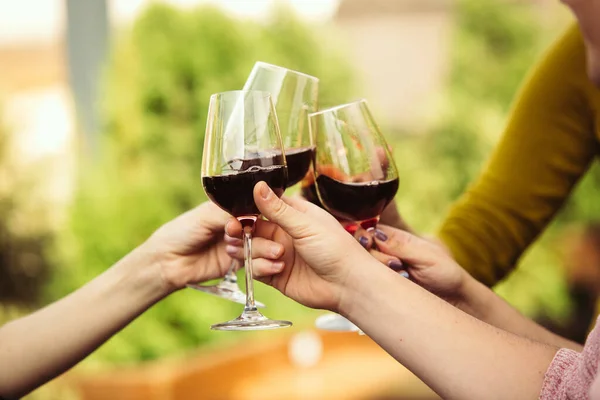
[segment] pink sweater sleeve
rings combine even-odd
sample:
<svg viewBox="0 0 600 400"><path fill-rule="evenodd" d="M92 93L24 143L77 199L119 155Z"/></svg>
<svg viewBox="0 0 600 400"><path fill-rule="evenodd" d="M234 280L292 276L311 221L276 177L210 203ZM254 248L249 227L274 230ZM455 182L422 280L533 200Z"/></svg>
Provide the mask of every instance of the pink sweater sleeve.
<svg viewBox="0 0 600 400"><path fill-rule="evenodd" d="M590 388L596 378L598 370L598 365L600 358L600 331L597 324L587 339L583 351L580 353L567 349L560 349L556 354L546 373L540 395L540 399L545 400L583 400L587 399L600 400L600 397L590 397Z"/></svg>

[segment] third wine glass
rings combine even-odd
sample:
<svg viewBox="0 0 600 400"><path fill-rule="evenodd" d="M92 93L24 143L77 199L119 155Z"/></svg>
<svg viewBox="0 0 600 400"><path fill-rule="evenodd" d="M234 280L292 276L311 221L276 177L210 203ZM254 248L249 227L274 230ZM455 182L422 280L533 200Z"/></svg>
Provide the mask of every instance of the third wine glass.
<svg viewBox="0 0 600 400"><path fill-rule="evenodd" d="M399 184L398 172L387 144L368 107L366 100L361 100L310 114L310 125L316 146L315 170L314 174L316 193L323 207L346 225L358 224L368 231L375 230L380 215L385 208L395 197ZM359 330L342 316L325 315L316 322L322 327L329 326L334 330Z"/></svg>

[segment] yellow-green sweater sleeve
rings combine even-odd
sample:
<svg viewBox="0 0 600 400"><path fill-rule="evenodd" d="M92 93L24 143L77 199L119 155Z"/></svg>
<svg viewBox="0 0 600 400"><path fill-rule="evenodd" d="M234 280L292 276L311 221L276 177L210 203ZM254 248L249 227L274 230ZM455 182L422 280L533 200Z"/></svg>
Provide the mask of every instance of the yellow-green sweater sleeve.
<svg viewBox="0 0 600 400"><path fill-rule="evenodd" d="M530 75L517 97L501 140L479 178L450 210L438 233L441 240L446 244L457 261L477 279L491 286L504 277L513 267L522 253L545 227L561 206L578 180L587 170L595 154L597 143L594 134L594 112L588 98L591 86L586 77L584 46L579 32L574 26L556 42Z"/></svg>

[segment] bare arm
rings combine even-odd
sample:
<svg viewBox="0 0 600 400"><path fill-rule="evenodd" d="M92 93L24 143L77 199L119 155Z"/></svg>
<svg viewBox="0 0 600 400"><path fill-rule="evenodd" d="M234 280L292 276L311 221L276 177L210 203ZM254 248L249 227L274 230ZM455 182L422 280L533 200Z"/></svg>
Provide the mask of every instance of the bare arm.
<svg viewBox="0 0 600 400"><path fill-rule="evenodd" d="M480 321L456 308L384 266L361 248L359 244L341 228L335 219L314 205L297 200L281 200L262 182L255 187L255 201L260 211L270 222L262 222L255 235L281 243L285 248L282 259L286 266L283 271L271 276L255 274L288 296L310 307L329 309L341 313L357 325L391 355L413 372L445 399L536 399L540 394L545 374L558 348L512 334ZM443 261L448 260L455 264L443 251L426 241L405 232L397 231L405 237L400 247L403 251L403 258L412 263L421 260L423 268L441 272L436 278L460 284L460 275L453 273L460 269L444 268ZM279 224L280 231L271 224ZM256 260L256 265L262 264L261 260ZM389 236L385 243L392 242Z"/></svg>
<svg viewBox="0 0 600 400"><path fill-rule="evenodd" d="M94 280L62 299L33 314L6 324L0 328L0 399L18 398L69 369L156 302L176 290L183 288L189 284L222 277L232 261L225 251L226 245L222 239L224 226L230 216L211 203L204 203L161 227L148 240ZM273 246L262 245L259 240L253 247L253 256L275 255ZM264 268L273 271L273 264L268 264Z"/></svg>
<svg viewBox="0 0 600 400"><path fill-rule="evenodd" d="M7 399L20 397L72 367L167 293L166 288L161 285L160 269L148 254L138 249L101 275L83 287L57 302L26 317L8 323L0 328L0 396Z"/></svg>
<svg viewBox="0 0 600 400"><path fill-rule="evenodd" d="M489 289L479 282L471 278L465 283L464 294L466 300L464 300L456 304L460 309L477 318L494 326L512 333L543 343L558 347L572 349L576 351L581 351L583 346L553 333L549 331L534 321L526 317Z"/></svg>
<svg viewBox="0 0 600 400"><path fill-rule="evenodd" d="M468 315L445 302L372 260L372 266L357 268L349 280L340 305L340 312L355 323L393 357L408 368L445 399L538 399L546 371L558 349L495 328Z"/></svg>
<svg viewBox="0 0 600 400"><path fill-rule="evenodd" d="M469 314L489 324L512 333L543 343L558 347L564 347L580 351L582 346L552 333L520 313L483 284L477 281L457 264L448 254L446 250L433 242L417 238L406 232L380 225L378 234L374 235L374 239L380 251L376 256L381 259L380 254L393 256L403 260L410 275L418 284Z"/></svg>

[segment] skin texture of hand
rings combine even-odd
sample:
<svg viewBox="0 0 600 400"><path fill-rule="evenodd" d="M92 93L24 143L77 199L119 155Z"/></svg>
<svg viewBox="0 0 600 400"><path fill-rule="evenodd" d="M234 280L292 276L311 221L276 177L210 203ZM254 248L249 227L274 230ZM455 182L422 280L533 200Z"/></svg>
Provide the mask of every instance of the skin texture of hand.
<svg viewBox="0 0 600 400"><path fill-rule="evenodd" d="M206 202L160 227L139 249L149 254L160 267L162 279L167 293L183 288L189 283L196 283L222 277L230 266L231 260L226 251L226 244L224 238L224 227L231 216L212 203ZM259 241L253 247L254 256L268 256L272 254L272 248L262 248ZM282 247L275 245L278 249Z"/></svg>
<svg viewBox="0 0 600 400"><path fill-rule="evenodd" d="M524 316L482 284L478 282L471 276L450 257L446 249L429 241L400 230L380 225L373 236L375 243L381 254L396 257L403 261L404 267L408 272L411 279L422 287L467 313L494 326L527 338L558 347L563 347L580 350L581 346L552 333Z"/></svg>
<svg viewBox="0 0 600 400"><path fill-rule="evenodd" d="M384 264L396 271L407 269L408 265L404 265L397 257L391 254L387 254L378 250L375 242L374 231L368 231L359 226L354 235L361 245L370 252L372 256ZM391 228L398 229L419 237L424 240L432 244L442 250L450 257L452 256L449 249L438 238L431 236L417 235L398 215L399 221L393 215L398 212L393 202L385 209L381 217L381 221L378 225L380 231L386 228ZM385 220L384 215L388 209L393 210L388 212L392 215Z"/></svg>
<svg viewBox="0 0 600 400"><path fill-rule="evenodd" d="M255 203L263 215L272 222L258 221L253 241L266 247L266 242L276 242L283 245L283 255L279 259L287 267L281 271L282 265L274 265L272 258L259 258L254 260L254 271L257 278L281 291L285 295L307 306L335 311L339 308L342 297L343 286L351 271L351 266L371 258L365 250L342 228L337 220L327 212L308 202L298 199L278 198L263 181L255 186L254 195ZM241 229L237 221L231 220L227 226L227 233L234 237L239 236ZM231 255L239 258L241 254L239 249L231 248ZM343 255L333 249L344 249Z"/></svg>
<svg viewBox="0 0 600 400"><path fill-rule="evenodd" d="M434 294L455 305L459 302L468 301L468 294L465 290L465 284L468 280L473 278L453 260L443 248L407 232L383 225L379 225L374 235L374 241L381 254L394 257L402 261L412 280Z"/></svg>

